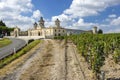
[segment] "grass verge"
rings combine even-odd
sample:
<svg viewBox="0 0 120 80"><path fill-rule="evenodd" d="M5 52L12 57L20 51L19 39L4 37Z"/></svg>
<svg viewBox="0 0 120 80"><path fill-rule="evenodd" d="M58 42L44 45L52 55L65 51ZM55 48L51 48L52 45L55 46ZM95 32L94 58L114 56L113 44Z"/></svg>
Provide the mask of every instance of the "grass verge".
<svg viewBox="0 0 120 80"><path fill-rule="evenodd" d="M4 60L0 60L0 68L4 68L3 67L11 62L21 56L29 51L39 43L40 43L40 40L36 40L32 42L25 47L21 50L15 54L12 55L8 57L3 59Z"/></svg>
<svg viewBox="0 0 120 80"><path fill-rule="evenodd" d="M7 38L2 38L4 39L0 39L0 48L8 45L13 42L11 40Z"/></svg>

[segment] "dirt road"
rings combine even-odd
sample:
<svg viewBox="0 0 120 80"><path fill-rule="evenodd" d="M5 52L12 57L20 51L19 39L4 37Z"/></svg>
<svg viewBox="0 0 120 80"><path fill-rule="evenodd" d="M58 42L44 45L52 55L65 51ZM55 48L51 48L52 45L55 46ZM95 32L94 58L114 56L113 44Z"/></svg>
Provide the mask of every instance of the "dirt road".
<svg viewBox="0 0 120 80"><path fill-rule="evenodd" d="M24 62L20 64L16 63L15 68L9 71L4 72L4 75L1 71L0 74L0 80L92 80L94 79L90 79L90 71L84 69L86 65L87 64L83 63L85 61L78 61L80 60L78 55L75 54L77 54L76 49L73 44L69 43L68 42L67 46L66 46L64 41L49 40L45 40L41 43L40 43L36 50L25 60L24 61ZM13 67L12 65L11 67Z"/></svg>

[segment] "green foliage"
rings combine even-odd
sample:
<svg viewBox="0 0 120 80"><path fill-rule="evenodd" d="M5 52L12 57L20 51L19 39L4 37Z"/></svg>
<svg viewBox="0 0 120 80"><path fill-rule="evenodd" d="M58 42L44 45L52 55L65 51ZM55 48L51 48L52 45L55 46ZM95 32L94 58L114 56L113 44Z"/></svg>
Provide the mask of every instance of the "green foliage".
<svg viewBox="0 0 120 80"><path fill-rule="evenodd" d="M65 36L57 36L53 38L56 39L60 39L61 40L65 38Z"/></svg>
<svg viewBox="0 0 120 80"><path fill-rule="evenodd" d="M27 42L30 43L34 41L34 39L31 39Z"/></svg>
<svg viewBox="0 0 120 80"><path fill-rule="evenodd" d="M4 38L0 40L0 48L8 45L13 42L11 40L7 38Z"/></svg>
<svg viewBox="0 0 120 80"><path fill-rule="evenodd" d="M93 72L97 73L100 72L100 68L104 63L105 57L108 57L109 54L112 54L113 55L113 59L114 59L116 63L119 62L120 58L120 34L115 33L117 34L87 34L83 33L85 34L73 35L69 36L69 40L70 38L74 43L75 44L76 44L80 54L83 56L88 63L90 67L93 71Z"/></svg>
<svg viewBox="0 0 120 80"><path fill-rule="evenodd" d="M6 32L8 36L9 34L10 36L10 32L14 30L14 28L10 28L6 27L6 25L7 24L3 23L3 21L0 21L0 36L1 34L5 35Z"/></svg>
<svg viewBox="0 0 120 80"><path fill-rule="evenodd" d="M29 51L35 46L39 43L40 43L40 40L36 40L32 42L25 47L21 50L15 54L12 55L2 60L0 60L0 68L1 68L8 64L14 60L18 58Z"/></svg>
<svg viewBox="0 0 120 80"><path fill-rule="evenodd" d="M0 24L0 26L6 26L6 25L1 19Z"/></svg>
<svg viewBox="0 0 120 80"><path fill-rule="evenodd" d="M103 32L100 28L98 31L98 34L102 34Z"/></svg>
<svg viewBox="0 0 120 80"><path fill-rule="evenodd" d="M114 51L113 58L116 63L120 61L120 49L116 48Z"/></svg>

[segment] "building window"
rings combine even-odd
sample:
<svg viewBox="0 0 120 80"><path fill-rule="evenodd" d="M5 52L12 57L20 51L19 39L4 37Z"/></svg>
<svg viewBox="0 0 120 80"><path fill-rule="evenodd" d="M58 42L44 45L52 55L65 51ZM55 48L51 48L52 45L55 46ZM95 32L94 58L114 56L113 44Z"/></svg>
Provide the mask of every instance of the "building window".
<svg viewBox="0 0 120 80"><path fill-rule="evenodd" d="M38 32L38 36L40 36L40 32Z"/></svg>
<svg viewBox="0 0 120 80"><path fill-rule="evenodd" d="M64 30L63 31L64 33Z"/></svg>
<svg viewBox="0 0 120 80"><path fill-rule="evenodd" d="M56 33L56 28L55 31Z"/></svg>
<svg viewBox="0 0 120 80"><path fill-rule="evenodd" d="M57 36L56 33L55 36Z"/></svg>
<svg viewBox="0 0 120 80"><path fill-rule="evenodd" d="M59 31L60 33L60 30Z"/></svg>
<svg viewBox="0 0 120 80"><path fill-rule="evenodd" d="M61 36L61 34L58 34L58 36Z"/></svg>

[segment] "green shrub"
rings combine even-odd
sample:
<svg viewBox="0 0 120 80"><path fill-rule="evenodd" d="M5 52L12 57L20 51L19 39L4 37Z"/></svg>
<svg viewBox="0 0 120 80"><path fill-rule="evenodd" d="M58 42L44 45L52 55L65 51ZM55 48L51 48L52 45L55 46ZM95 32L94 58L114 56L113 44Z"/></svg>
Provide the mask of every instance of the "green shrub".
<svg viewBox="0 0 120 80"><path fill-rule="evenodd" d="M30 39L28 42L28 44L34 41L34 39Z"/></svg>

